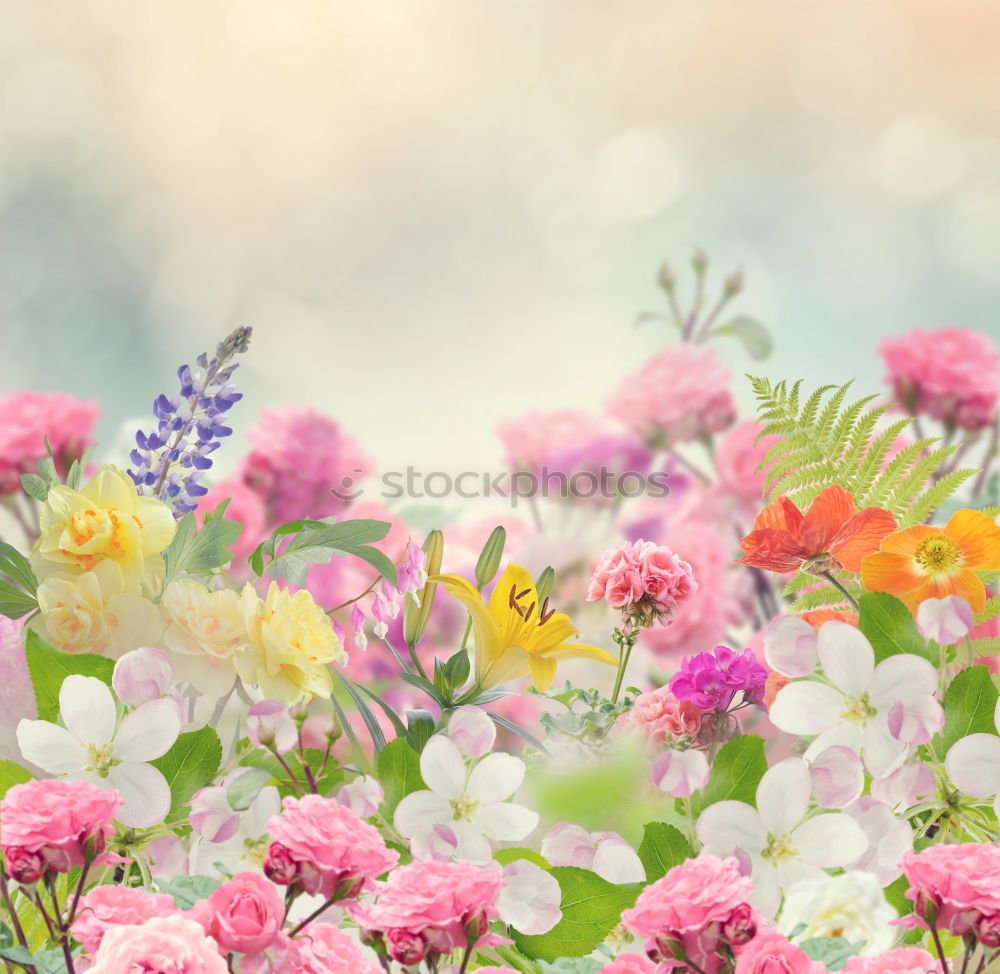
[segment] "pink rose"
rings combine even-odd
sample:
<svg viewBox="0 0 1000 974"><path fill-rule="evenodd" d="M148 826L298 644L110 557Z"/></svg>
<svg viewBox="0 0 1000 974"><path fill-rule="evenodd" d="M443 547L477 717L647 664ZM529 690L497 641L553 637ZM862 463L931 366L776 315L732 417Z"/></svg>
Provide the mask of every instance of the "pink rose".
<svg viewBox="0 0 1000 974"><path fill-rule="evenodd" d="M138 971L158 972L158 974L227 974L227 964L214 942L208 938L199 924L181 914L162 917L155 917L139 925L117 926L107 930L88 974L134 974Z"/></svg>
<svg viewBox="0 0 1000 974"><path fill-rule="evenodd" d="M262 951L240 958L240 974L312 974L313 969L305 966L306 962L302 948L304 942L290 939L285 933L279 933L273 942ZM366 970L363 974L369 974Z"/></svg>
<svg viewBox="0 0 1000 974"><path fill-rule="evenodd" d="M349 933L330 924L312 924L296 939L302 953L302 965L296 974L326 974L337 971L349 971L353 974L382 974L382 969L370 952L365 949Z"/></svg>
<svg viewBox="0 0 1000 974"><path fill-rule="evenodd" d="M736 858L721 860L708 854L684 862L644 889L634 907L623 912L622 921L628 930L646 938L649 955L668 960L674 956L671 942L679 943L687 956L709 974L715 974L722 963L717 950L724 942L724 930L732 920L744 920L746 901L753 889L750 879L740 874ZM737 923L729 928L745 943L747 923Z"/></svg>
<svg viewBox="0 0 1000 974"><path fill-rule="evenodd" d="M351 810L334 799L308 794L302 798L286 797L283 802L283 811L269 820L269 829L274 841L268 851L263 871L271 880L283 886L296 881L307 893L348 900L356 897L365 885L398 863L398 853L387 848L379 832L372 826L360 820Z"/></svg>
<svg viewBox="0 0 1000 974"><path fill-rule="evenodd" d="M761 505L767 470L756 471L770 447L779 439L773 435L756 439L763 425L754 420L746 420L735 425L720 439L716 454L720 485L724 492L735 500L739 512L753 518Z"/></svg>
<svg viewBox="0 0 1000 974"><path fill-rule="evenodd" d="M33 780L11 787L0 805L0 842L10 863L13 848L40 855L47 870L65 873L104 852L106 838L113 832L112 821L122 801L115 789L103 790L85 781L61 779Z"/></svg>
<svg viewBox="0 0 1000 974"><path fill-rule="evenodd" d="M874 957L857 955L848 958L843 968L844 974L939 974L939 962L924 949L916 947L898 947Z"/></svg>
<svg viewBox="0 0 1000 974"><path fill-rule="evenodd" d="M934 845L920 852L906 852L899 863L910 885L905 895L914 901L915 923L921 926L932 924L957 936L968 934L982 918L1000 913L1000 845L963 843Z"/></svg>
<svg viewBox="0 0 1000 974"><path fill-rule="evenodd" d="M774 932L768 931L751 941L738 956L735 970L737 974L826 974L827 969L821 962L812 960L803 950L790 942L784 935Z"/></svg>
<svg viewBox="0 0 1000 974"><path fill-rule="evenodd" d="M469 946L488 946L503 942L487 933L489 922L499 915L495 902L504 882L500 868L481 868L465 862L417 861L393 871L386 882L380 885L376 903L354 903L347 905L351 915L364 930L383 934L390 949L396 948L402 952L416 951L419 945L428 951L444 954Z"/></svg>
<svg viewBox="0 0 1000 974"><path fill-rule="evenodd" d="M150 893L140 889L108 884L95 886L81 898L76 919L72 928L73 936L81 943L88 954L95 955L107 931L113 927L139 925L155 917L168 916L179 912L171 895Z"/></svg>
<svg viewBox="0 0 1000 974"><path fill-rule="evenodd" d="M657 968L651 961L642 955L634 954L625 954L615 959L612 963L601 969L601 974L656 974Z"/></svg>
<svg viewBox="0 0 1000 974"><path fill-rule="evenodd" d="M280 931L285 915L284 903L275 886L256 873L243 872L224 883L194 908L195 917L224 952L235 951L246 954L258 953L271 945Z"/></svg>
<svg viewBox="0 0 1000 974"><path fill-rule="evenodd" d="M510 470L538 473L541 467L558 459L561 452L583 446L593 437L598 423L596 418L583 411L565 410L548 413L531 413L524 416L503 421L496 430L505 450L505 462Z"/></svg>
<svg viewBox="0 0 1000 974"><path fill-rule="evenodd" d="M637 732L646 736L651 744L658 748L671 744L678 738L686 736L692 738L697 736L701 728L702 711L689 701L679 701L670 691L668 685L640 694L636 699L632 708L618 718L614 726L617 732Z"/></svg>

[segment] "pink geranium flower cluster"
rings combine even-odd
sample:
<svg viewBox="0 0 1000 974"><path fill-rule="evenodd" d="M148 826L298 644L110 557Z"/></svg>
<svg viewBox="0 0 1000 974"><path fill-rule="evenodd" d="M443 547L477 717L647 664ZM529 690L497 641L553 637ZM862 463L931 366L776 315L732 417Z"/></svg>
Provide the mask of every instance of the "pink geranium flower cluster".
<svg viewBox="0 0 1000 974"><path fill-rule="evenodd" d="M719 360L715 348L706 345L683 344L669 347L646 361L637 371L625 377L607 404L608 412L634 430L653 446L670 445L723 431L734 423L736 416L735 405L727 387L730 379L730 372Z"/></svg>
<svg viewBox="0 0 1000 974"><path fill-rule="evenodd" d="M696 738L701 726L702 710L690 701L678 699L667 686L640 694L635 700L632 709L621 715L614 725L617 732L636 732L645 737L652 746L658 749L669 746L681 738Z"/></svg>
<svg viewBox="0 0 1000 974"><path fill-rule="evenodd" d="M717 646L711 653L705 652L683 660L681 668L670 680L669 688L678 699L692 703L702 710L723 712L729 709L737 695L742 695L743 702L762 704L768 673L767 669L758 662L752 650L746 648L741 654L724 646Z"/></svg>
<svg viewBox="0 0 1000 974"><path fill-rule="evenodd" d="M85 781L60 779L31 780L10 788L0 805L0 840L9 875L17 882L31 883L50 872L65 873L75 867L81 867L104 852L107 837L113 833L112 821L121 803L119 793L113 789L103 790Z"/></svg>
<svg viewBox="0 0 1000 974"><path fill-rule="evenodd" d="M714 974L736 953L753 939L764 924L757 913L746 901L753 891L751 880L741 874L736 858L719 859L709 854L684 862L670 870L665 876L645 888L639 896L634 907L623 912L622 921L628 930L645 939L648 956L658 964L689 960L707 974Z"/></svg>
<svg viewBox="0 0 1000 974"><path fill-rule="evenodd" d="M380 884L376 903L352 903L347 909L369 937L380 938L390 958L404 965L416 965L429 956L438 957L455 951L486 947L508 942L488 933L489 923L500 915L495 904L504 882L500 868L482 868L466 862L445 863L432 861L417 861L393 871L385 883Z"/></svg>
<svg viewBox="0 0 1000 974"><path fill-rule="evenodd" d="M79 400L63 392L51 393L25 391L8 393L0 397L0 495L13 494L20 490L20 474L34 471L38 461L46 455L45 440L47 435L58 470L64 475L74 459L79 458L91 443L92 428L100 412L97 402Z"/></svg>
<svg viewBox="0 0 1000 974"><path fill-rule="evenodd" d="M378 830L359 819L351 810L334 799L311 794L301 798L287 797L283 800L282 812L270 819L269 828L273 841L268 848L263 868L268 878L280 885L295 884L305 892L340 901L354 898L377 877L394 867L398 861L398 853L387 848Z"/></svg>
<svg viewBox="0 0 1000 974"><path fill-rule="evenodd" d="M912 414L924 414L948 424L974 431L989 425L995 415L1000 387L1000 351L987 335L971 330L950 328L933 331L916 330L898 339L885 339L878 347L888 369L887 379L899 400Z"/></svg>
<svg viewBox="0 0 1000 974"><path fill-rule="evenodd" d="M644 627L669 620L674 612L698 587L689 564L676 556L669 547L641 540L627 542L602 554L592 575L587 594L587 601L606 600L613 608L621 610L627 624Z"/></svg>

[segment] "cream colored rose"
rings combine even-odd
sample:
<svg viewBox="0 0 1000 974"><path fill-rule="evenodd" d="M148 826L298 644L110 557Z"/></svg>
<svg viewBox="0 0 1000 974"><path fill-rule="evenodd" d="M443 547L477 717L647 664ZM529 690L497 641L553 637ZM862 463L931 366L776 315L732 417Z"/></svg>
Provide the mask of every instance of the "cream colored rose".
<svg viewBox="0 0 1000 974"><path fill-rule="evenodd" d="M879 955L896 945L896 928L888 925L898 918L896 911L888 904L876 878L871 874L858 871L832 877L825 875L796 882L787 889L777 926L779 930L787 936L804 924L804 929L795 935L799 941L815 937L842 937L852 943L865 941L860 953L867 956Z"/></svg>
<svg viewBox="0 0 1000 974"><path fill-rule="evenodd" d="M55 572L82 574L107 561L119 564L129 587L138 590L146 570L146 560L156 557L170 545L176 531L176 523L169 508L158 499L139 496L135 485L127 474L112 466L103 467L79 492L64 485L53 486L40 510L40 533L31 555L32 566L39 577L45 578Z"/></svg>
<svg viewBox="0 0 1000 974"><path fill-rule="evenodd" d="M115 561L102 561L91 570L82 574L58 573L49 576L38 587L38 600L40 613L31 623L43 637L60 650L71 654L90 653L116 658L140 646L157 645L162 631L159 615L154 604L127 585L121 568Z"/></svg>
<svg viewBox="0 0 1000 974"><path fill-rule="evenodd" d="M241 594L243 617L249 639L246 649L237 658L236 663L240 676L245 682L258 684L264 696L291 704L329 695L332 690L332 679L328 665L346 660L346 654L327 616L306 590L292 592L272 582L263 601L248 582Z"/></svg>
<svg viewBox="0 0 1000 974"><path fill-rule="evenodd" d="M171 654L176 682L194 684L201 693L218 698L232 688L236 678L235 658L248 640L238 594L228 589L212 591L193 579L179 577L167 586L160 604L164 622L164 645Z"/></svg>

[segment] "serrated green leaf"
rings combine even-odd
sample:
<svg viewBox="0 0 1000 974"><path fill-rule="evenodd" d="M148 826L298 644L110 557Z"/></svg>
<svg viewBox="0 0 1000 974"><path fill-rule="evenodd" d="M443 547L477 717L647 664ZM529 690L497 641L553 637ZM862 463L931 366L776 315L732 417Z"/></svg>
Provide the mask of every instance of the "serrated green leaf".
<svg viewBox="0 0 1000 974"><path fill-rule="evenodd" d="M90 654L66 654L49 645L34 629L27 629L25 639L25 655L35 694L39 719L54 722L59 718L59 691L66 676L77 675L97 678L110 687L115 662L104 657Z"/></svg>
<svg viewBox="0 0 1000 974"><path fill-rule="evenodd" d="M396 738L385 746L379 754L376 761L377 776L383 788L388 818L391 822L392 815L400 801L407 795L415 791L426 789L420 770L420 761L418 755L404 738Z"/></svg>
<svg viewBox="0 0 1000 974"><path fill-rule="evenodd" d="M996 734L994 717L998 696L998 691L987 666L975 665L959 672L947 687L943 704L945 719L941 734L944 749L949 748L961 738L976 733Z"/></svg>
<svg viewBox="0 0 1000 974"><path fill-rule="evenodd" d="M523 847L498 849L494 854L494 860L505 866L519 860L526 860L547 871L551 870L551 864L539 853L529 848Z"/></svg>
<svg viewBox="0 0 1000 974"><path fill-rule="evenodd" d="M8 760L0 760L0 800L4 797L9 789L15 785L24 783L33 779L32 773L15 762Z"/></svg>
<svg viewBox="0 0 1000 974"><path fill-rule="evenodd" d="M638 854L646 873L646 882L650 883L660 878L693 854L689 843L678 829L668 824L659 822L651 822L644 826L643 836L638 850Z"/></svg>
<svg viewBox="0 0 1000 974"><path fill-rule="evenodd" d="M713 761L708 782L701 793L695 793L692 799L692 806L697 816L703 809L719 801L730 800L741 801L755 807L757 786L768 767L765 752L763 739L754 735L746 735L731 739L720 750Z"/></svg>
<svg viewBox="0 0 1000 974"><path fill-rule="evenodd" d="M213 728L206 726L196 730L180 734L172 747L162 756L150 762L155 767L165 776L171 792L171 805L167 818L168 822L177 821L182 810L197 791L211 783L219 770L222 758L222 746L218 735Z"/></svg>
<svg viewBox="0 0 1000 974"><path fill-rule="evenodd" d="M221 880L213 877L205 876L176 876L168 881L159 883L159 892L172 896L177 907L182 910L189 910L195 903L207 899L221 884Z"/></svg>
<svg viewBox="0 0 1000 974"><path fill-rule="evenodd" d="M205 577L228 565L234 556L230 548L239 538L243 528L242 523L221 517L209 518L199 531L194 513L190 512L180 519L175 535L170 545L163 554L165 566L164 589L176 578L183 573Z"/></svg>
<svg viewBox="0 0 1000 974"><path fill-rule="evenodd" d="M920 634L913 616L904 603L893 595L883 592L866 592L859 597L859 629L872 645L877 663L893 655L906 654L921 656L936 666L939 662L937 653Z"/></svg>

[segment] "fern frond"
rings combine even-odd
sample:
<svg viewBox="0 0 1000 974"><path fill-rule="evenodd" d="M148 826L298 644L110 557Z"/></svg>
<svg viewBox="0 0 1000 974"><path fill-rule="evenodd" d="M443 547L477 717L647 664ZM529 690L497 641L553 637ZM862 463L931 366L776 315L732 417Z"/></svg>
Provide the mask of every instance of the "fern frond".
<svg viewBox="0 0 1000 974"><path fill-rule="evenodd" d="M978 625L988 621L998 615L1000 615L1000 595L992 595L986 602L983 612L978 614L974 617L974 623Z"/></svg>
<svg viewBox="0 0 1000 974"><path fill-rule="evenodd" d="M837 589L827 586L803 593L793 602L791 608L791 612L799 612L822 608L836 608L842 610L847 610L851 608L842 594Z"/></svg>
<svg viewBox="0 0 1000 974"><path fill-rule="evenodd" d="M986 656L1000 655L1000 637L987 637L970 640L968 644L973 659Z"/></svg>

